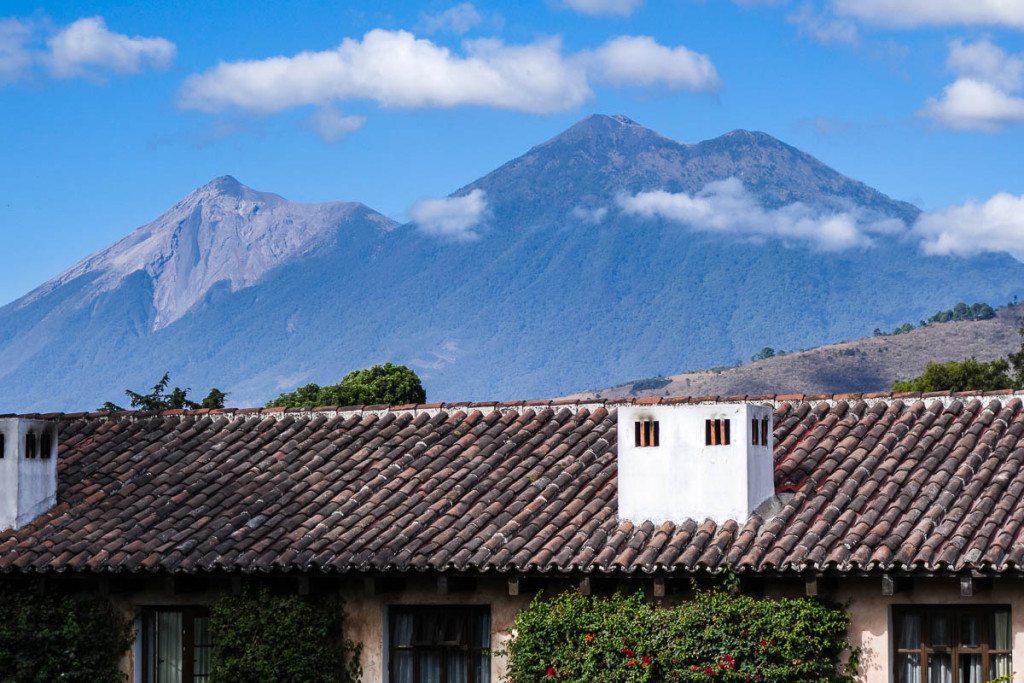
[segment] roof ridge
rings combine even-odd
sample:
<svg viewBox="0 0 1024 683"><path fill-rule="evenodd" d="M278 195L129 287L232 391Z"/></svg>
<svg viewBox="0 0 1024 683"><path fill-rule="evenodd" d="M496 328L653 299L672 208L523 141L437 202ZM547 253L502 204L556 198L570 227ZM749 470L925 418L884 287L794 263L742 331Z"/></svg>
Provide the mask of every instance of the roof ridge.
<svg viewBox="0 0 1024 683"><path fill-rule="evenodd" d="M776 407L784 403L826 403L833 405L841 401L862 400L870 405L885 400L930 399L938 400L948 406L953 400L1012 397L1024 399L1024 390L1005 389L988 391L886 392L821 394L817 395L794 394L728 395L621 398L563 399L466 402L440 402L428 404L282 407L266 408L239 408L149 411L139 410L78 412L71 413L55 412L50 413L0 414L0 418L14 418L52 420L97 419L144 419L152 417L217 415L240 416L326 415L330 417L390 413L434 414L459 409L479 410L488 408L505 412L522 408L565 407L573 406L576 410L625 405L669 405L754 403L771 404Z"/></svg>

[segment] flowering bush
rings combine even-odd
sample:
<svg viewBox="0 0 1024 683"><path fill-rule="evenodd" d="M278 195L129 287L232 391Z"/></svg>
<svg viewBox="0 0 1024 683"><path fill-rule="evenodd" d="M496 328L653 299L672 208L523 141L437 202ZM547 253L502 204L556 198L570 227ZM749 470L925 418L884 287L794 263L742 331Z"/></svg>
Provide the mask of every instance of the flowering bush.
<svg viewBox="0 0 1024 683"><path fill-rule="evenodd" d="M693 599L671 608L647 604L640 593L631 596L587 597L572 591L547 599L540 595L515 620L513 638L508 645L509 669L506 679L511 683L527 683L550 680L572 683L658 683L665 681L698 682L719 681L728 682L762 681L773 683L850 683L856 671L856 657L841 665L841 654L849 648L845 638L849 620L841 608L811 598L778 600L758 599L718 589L698 592Z"/></svg>

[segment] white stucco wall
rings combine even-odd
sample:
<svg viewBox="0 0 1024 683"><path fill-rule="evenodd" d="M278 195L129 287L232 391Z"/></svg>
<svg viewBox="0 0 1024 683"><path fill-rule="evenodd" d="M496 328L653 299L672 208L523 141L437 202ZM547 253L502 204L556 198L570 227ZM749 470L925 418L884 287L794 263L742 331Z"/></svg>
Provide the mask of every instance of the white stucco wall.
<svg viewBox="0 0 1024 683"><path fill-rule="evenodd" d="M853 579L841 582L833 599L846 605L851 621L849 636L852 647L861 647L861 673L859 680L863 683L890 683L892 679L891 640L892 636L891 609L892 605L1010 605L1013 639L1013 668L1015 672L1014 683L1024 683L1024 583L1011 580L995 580L992 589L971 597L961 597L958 580L954 578L916 579L910 590L888 597L883 596L880 579Z"/></svg>
<svg viewBox="0 0 1024 683"><path fill-rule="evenodd" d="M0 529L20 528L56 504L57 468L57 427L55 422L20 418L2 418L0 422L0 430L4 435L4 456L0 461ZM36 436L36 457L29 459L24 455L25 438L30 431ZM51 436L51 448L48 458L41 457L41 435L47 431Z"/></svg>
<svg viewBox="0 0 1024 683"><path fill-rule="evenodd" d="M750 432L752 419L772 418L772 409L766 405L738 404L622 406L618 408L618 515L621 520L683 523L690 519L701 521L711 519L719 523L732 519L747 519L759 505L774 495L771 427L767 444L753 445ZM659 423L660 438L658 447L636 447L634 437L635 421L655 420ZM730 445L705 445L705 420L730 419Z"/></svg>

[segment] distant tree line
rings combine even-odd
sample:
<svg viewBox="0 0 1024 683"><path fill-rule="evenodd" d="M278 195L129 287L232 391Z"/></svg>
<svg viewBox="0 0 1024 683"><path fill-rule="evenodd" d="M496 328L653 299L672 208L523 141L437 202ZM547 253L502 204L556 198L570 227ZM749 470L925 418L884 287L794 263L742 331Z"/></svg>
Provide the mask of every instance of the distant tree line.
<svg viewBox="0 0 1024 683"><path fill-rule="evenodd" d="M405 366L386 363L347 373L338 384L323 386L313 383L302 386L291 392L283 393L267 403L266 407L344 406L384 404L397 405L426 403L426 395L420 379L415 372ZM143 393L127 389L124 393L129 397L131 409L147 411L156 411L178 409L224 409L227 393L214 388L199 402L191 400L188 395L192 388L175 387L168 392L170 374L166 373L149 392ZM99 411L113 412L125 410L120 406L107 400Z"/></svg>
<svg viewBox="0 0 1024 683"><path fill-rule="evenodd" d="M925 320L919 321L919 327L925 327L936 324L959 321L973 321L989 319L995 317L995 311L988 303L976 303L969 305L963 302L959 302L951 309L939 311ZM886 336L903 334L918 328L912 323L908 322L897 327L890 333L876 327L873 332L873 336Z"/></svg>
<svg viewBox="0 0 1024 683"><path fill-rule="evenodd" d="M1024 388L1024 324L1017 330L1022 339L1021 347L1017 351L991 361L979 361L973 356L962 361L953 361L945 363L928 363L923 374L913 379L893 382L893 392L965 391L986 391Z"/></svg>

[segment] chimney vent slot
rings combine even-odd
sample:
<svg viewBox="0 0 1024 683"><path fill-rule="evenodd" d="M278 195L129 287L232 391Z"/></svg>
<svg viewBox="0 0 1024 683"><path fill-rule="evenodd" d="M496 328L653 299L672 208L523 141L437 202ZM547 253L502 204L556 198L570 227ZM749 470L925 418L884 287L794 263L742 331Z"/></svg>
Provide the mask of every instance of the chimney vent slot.
<svg viewBox="0 0 1024 683"><path fill-rule="evenodd" d="M769 426L769 422L768 418L763 418L761 421L761 441L762 445L769 445L768 436Z"/></svg>
<svg viewBox="0 0 1024 683"><path fill-rule="evenodd" d="M654 420L635 421L635 447L659 447L660 435L659 422Z"/></svg>
<svg viewBox="0 0 1024 683"><path fill-rule="evenodd" d="M47 459L51 457L52 447L52 434L48 431L43 431L40 436L40 458Z"/></svg>
<svg viewBox="0 0 1024 683"><path fill-rule="evenodd" d="M36 434L32 431L28 431L25 437L25 458L30 459L34 459L36 456Z"/></svg>
<svg viewBox="0 0 1024 683"><path fill-rule="evenodd" d="M705 445L728 445L731 443L730 434L730 419L709 419L705 421Z"/></svg>
<svg viewBox="0 0 1024 683"><path fill-rule="evenodd" d="M0 431L0 459L3 459L5 454L5 436L4 432Z"/></svg>

